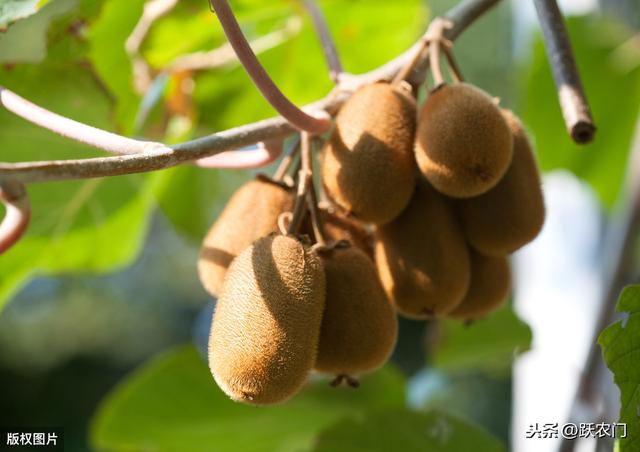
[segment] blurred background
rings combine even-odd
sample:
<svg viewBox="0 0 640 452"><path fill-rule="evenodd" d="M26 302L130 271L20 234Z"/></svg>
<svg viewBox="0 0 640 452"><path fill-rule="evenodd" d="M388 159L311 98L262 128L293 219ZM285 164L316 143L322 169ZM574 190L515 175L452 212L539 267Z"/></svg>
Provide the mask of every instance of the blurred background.
<svg viewBox="0 0 640 452"><path fill-rule="evenodd" d="M24 240L0 259L0 426L64 427L66 450L306 450L341 438L340 423L327 412L355 415L350 432L379 424L391 428L382 414L367 414L383 407L427 413L434 409L456 429L478 428L487 450L555 451L560 441L525 439L532 423L566 423L596 328L597 317L613 263L608 260L618 243L630 196L624 187L636 133L640 94L640 4L635 0L562 0L578 63L599 130L594 144L579 148L567 137L531 1L506 1L475 24L456 43L454 51L467 80L485 89L522 117L532 137L542 169L548 216L542 235L513 258L516 274L512 303L489 318L468 328L453 322L402 321L399 342L390 367L379 373L357 398L343 393L328 395L324 379L289 411L278 408L273 418L287 424L293 415L313 406L316 417L290 431L220 397L201 357L194 351L205 347L213 303L197 280L196 264L201 238L235 188L251 177L251 172L206 170L187 165L149 175L36 185L30 191L34 207L33 225ZM188 65L182 56L213 50L226 42L205 0L181 0L173 10L154 22L140 48L125 50L125 43L142 14L144 0L51 0L36 13L12 25L0 38L0 84L47 108L108 130L170 142L185 140L274 115L233 59L206 60L203 68ZM259 46L261 60L284 92L300 105L323 96L331 87L320 50L306 14L296 1L238 0L231 3L249 39ZM430 19L457 3L451 0L328 0L320 1L347 70L356 73L372 69L400 53L420 36ZM94 156L101 154L57 137L3 111L0 115L0 161L17 161ZM583 412L616 422L619 394L605 371L596 408ZM637 260L627 269L625 283L638 278ZM596 450L587 441L580 450Z"/></svg>

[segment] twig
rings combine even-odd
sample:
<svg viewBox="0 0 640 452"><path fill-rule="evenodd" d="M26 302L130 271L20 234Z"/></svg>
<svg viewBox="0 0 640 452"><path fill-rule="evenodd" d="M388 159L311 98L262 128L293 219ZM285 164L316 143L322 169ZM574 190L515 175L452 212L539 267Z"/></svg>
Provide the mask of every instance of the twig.
<svg viewBox="0 0 640 452"><path fill-rule="evenodd" d="M598 336L607 326L613 322L617 314L616 307L619 294L633 272L634 262L635 243L640 229L640 121L638 121L635 140L629 161L625 190L620 199L622 207L620 214L616 216L617 220L610 223L606 242L602 249L609 251L603 260L604 284L602 295L602 302L595 329L591 347L583 370L581 379L571 409L568 422L582 422L580 413L586 405L592 407L598 404L597 395L595 391L595 380L600 369L604 366L601 349L597 341ZM569 452L574 450L577 442L564 440L561 445L560 452Z"/></svg>
<svg viewBox="0 0 640 452"><path fill-rule="evenodd" d="M60 116L36 106L3 88L0 92L0 102L7 107L6 99L19 103L9 110L28 120L67 137L111 152L127 154L138 153L133 155L76 160L46 161L22 163L0 163L0 179L11 177L24 183L111 176L157 170L249 145L271 138L285 137L296 131L285 118L278 117L246 125L173 146L134 140L94 128ZM500 0L465 0L445 15L454 25L446 31L446 39L454 39L475 20ZM423 43L419 40L407 51L377 69L361 75L349 77L348 83L356 88L379 80L391 80L397 72L409 62ZM322 110L333 115L351 94L340 88L335 90L323 99L308 106L307 109Z"/></svg>
<svg viewBox="0 0 640 452"><path fill-rule="evenodd" d="M450 71L453 78L456 82L463 82L464 78L457 62L454 56L451 48L444 46L443 50L449 65Z"/></svg>
<svg viewBox="0 0 640 452"><path fill-rule="evenodd" d="M315 186L313 182L313 173L314 169L313 160L310 155L309 159L310 171L312 175L311 182L307 195L307 202L313 230L317 245L322 246L326 246L326 238L325 236L322 218L319 211L318 199ZM311 142L309 147L311 147L315 143Z"/></svg>
<svg viewBox="0 0 640 452"><path fill-rule="evenodd" d="M298 230L305 215L307 202L307 195L313 183L312 177L311 154L311 137L308 132L303 131L301 134L301 167L298 178L298 186L295 203L293 211L293 215L288 230L288 234L295 234Z"/></svg>
<svg viewBox="0 0 640 452"><path fill-rule="evenodd" d="M336 47L328 28L327 24L321 11L314 0L302 0L302 1L310 16L321 43L322 47L329 69L330 77L337 85L343 72L343 67Z"/></svg>
<svg viewBox="0 0 640 452"><path fill-rule="evenodd" d="M429 47L429 64L433 75L435 88L438 87L444 83L444 79L440 62L440 55L441 49L451 46L451 41L445 38L445 34L447 30L453 27L453 23L449 20L445 18L437 17L431 24L424 38Z"/></svg>
<svg viewBox="0 0 640 452"><path fill-rule="evenodd" d="M225 66L239 60L228 42L219 47L209 51L192 53L178 57L165 69L169 72L188 71L194 71L208 69L213 69ZM281 44L289 38L299 32L302 26L302 22L299 17L295 16L288 19L284 27L278 30L266 34L251 41L250 45L256 54L260 54Z"/></svg>
<svg viewBox="0 0 640 452"><path fill-rule="evenodd" d="M289 151L283 158L275 172L272 178L277 181L282 181L287 173L292 163L300 149L300 139L299 135L297 135L294 142L291 147Z"/></svg>
<svg viewBox="0 0 640 452"><path fill-rule="evenodd" d="M144 93L148 88L151 82L151 71L148 64L140 55L140 48L152 25L155 21L169 12L174 8L179 0L148 0L143 7L143 13L125 43L125 49L132 60L134 73L134 81L135 87L138 93Z"/></svg>
<svg viewBox="0 0 640 452"><path fill-rule="evenodd" d="M198 167L212 169L238 169L259 168L268 165L277 159L282 152L283 141L279 139L266 142L260 142L248 149L244 150L226 151L212 156L197 160L193 163Z"/></svg>
<svg viewBox="0 0 640 452"><path fill-rule="evenodd" d="M235 17L226 0L209 0L216 13L224 31L238 58L254 83L268 102L285 118L296 128L316 134L321 134L327 131L331 126L331 119L325 116L313 116L306 113L293 104L280 90L267 73L257 58L243 34Z"/></svg>
<svg viewBox="0 0 640 452"><path fill-rule="evenodd" d="M0 183L0 200L4 205L6 209L5 215L0 224L0 256L18 241L27 229L31 215L31 209L29 199L26 191L23 185L15 181L5 181Z"/></svg>
<svg viewBox="0 0 640 452"><path fill-rule="evenodd" d="M560 103L567 128L575 143L584 144L592 141L596 130L572 51L571 45L561 12L555 0L534 0L544 39L548 57L556 84Z"/></svg>

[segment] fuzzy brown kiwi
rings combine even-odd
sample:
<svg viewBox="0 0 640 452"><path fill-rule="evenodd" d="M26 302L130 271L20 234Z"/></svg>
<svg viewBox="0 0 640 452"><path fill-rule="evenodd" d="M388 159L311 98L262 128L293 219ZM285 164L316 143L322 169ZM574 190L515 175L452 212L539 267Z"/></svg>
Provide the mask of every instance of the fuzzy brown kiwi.
<svg viewBox="0 0 640 452"><path fill-rule="evenodd" d="M361 250L353 246L349 246L321 253L326 275L326 299L315 369L319 371L339 375L357 375L372 371L384 364L388 359L394 347L397 334L397 320L395 312L385 293L377 275L375 266L369 257Z"/></svg>
<svg viewBox="0 0 640 452"><path fill-rule="evenodd" d="M381 224L388 222L398 215L409 201L415 182L415 162L412 150L415 132L416 104L412 96L399 88L386 83L380 82L364 86L356 91L340 110L336 118L336 127L325 147L320 160L322 182L328 195L339 206L363 221Z"/></svg>
<svg viewBox="0 0 640 452"><path fill-rule="evenodd" d="M545 208L539 172L532 148L521 123L512 112L504 110L503 113L514 137L513 156L511 164L506 174L496 186L484 194L477 197L458 201L457 207L468 241L477 250L484 254L497 256L510 254L534 239L542 229L545 217Z"/></svg>
<svg viewBox="0 0 640 452"><path fill-rule="evenodd" d="M218 385L233 400L256 405L263 405L281 402L291 397L301 388L315 362L325 297L325 276L322 263L317 254L294 237L272 234L257 241L237 257L229 268L213 319L209 343L209 366Z"/></svg>
<svg viewBox="0 0 640 452"><path fill-rule="evenodd" d="M508 168L512 156L513 138L505 119L493 99L480 89L465 83L457 83L452 85L444 85L430 94L423 106L419 116L416 136L415 151L416 159L422 173L437 190L449 196L463 198L480 195L496 185Z"/></svg>
<svg viewBox="0 0 640 452"><path fill-rule="evenodd" d="M468 250L462 231L447 200L426 183L417 184L416 190L408 206L400 216L387 225L377 228L375 236L375 255L377 267L383 286L394 303L399 312L410 318L427 318L446 314L451 311L461 302L467 291L470 279L470 268Z"/></svg>
<svg viewBox="0 0 640 452"><path fill-rule="evenodd" d="M294 202L294 194L293 190L281 184L274 182L262 176L246 183L233 194L226 206L204 239L198 263L198 271L201 282L206 290L213 296L219 296L225 274L232 260L242 251L252 244L257 239L277 230L277 223L279 215L283 212L292 210Z"/></svg>
<svg viewBox="0 0 640 452"><path fill-rule="evenodd" d="M463 301L448 315L454 318L465 320L475 320L484 317L501 306L508 298L511 285L511 276L509 263L507 257L503 256L497 257L486 256L471 250L471 281L468 292Z"/></svg>

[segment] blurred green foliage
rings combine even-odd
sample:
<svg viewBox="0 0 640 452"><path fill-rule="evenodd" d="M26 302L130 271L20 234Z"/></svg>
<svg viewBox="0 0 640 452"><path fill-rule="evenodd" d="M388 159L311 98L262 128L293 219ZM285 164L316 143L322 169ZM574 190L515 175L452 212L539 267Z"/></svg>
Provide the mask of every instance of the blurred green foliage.
<svg viewBox="0 0 640 452"><path fill-rule="evenodd" d="M92 436L95 448L109 450L150 449L168 451L181 451L187 448L216 451L345 451L364 450L379 451L402 450L410 451L429 450L449 452L473 449L478 452L504 451L504 447L488 433L441 413L422 414L402 410L405 404L404 379L390 366L364 378L358 390L329 387L328 379L319 377L293 399L280 406L257 408L233 402L213 384L207 367L195 350L189 347L172 351L153 361L127 379L104 403L94 423Z"/></svg>

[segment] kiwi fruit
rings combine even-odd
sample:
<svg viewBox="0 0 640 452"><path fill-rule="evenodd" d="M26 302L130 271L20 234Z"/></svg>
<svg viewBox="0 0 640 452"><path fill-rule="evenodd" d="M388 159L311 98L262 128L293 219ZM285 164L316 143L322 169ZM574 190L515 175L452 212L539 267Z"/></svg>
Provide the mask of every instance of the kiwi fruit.
<svg viewBox="0 0 640 452"><path fill-rule="evenodd" d="M279 215L283 212L292 210L295 196L293 190L282 184L274 182L262 175L244 184L232 196L217 220L204 238L198 263L198 271L201 282L206 290L212 295L217 297L220 293L225 274L232 260L257 239L277 230L277 223Z"/></svg>
<svg viewBox="0 0 640 452"><path fill-rule="evenodd" d="M348 246L321 253L326 276L326 298L315 369L319 371L339 375L357 375L375 370L387 361L395 344L397 333L397 320L395 312L384 291L377 275L375 266L369 257L361 250L353 246Z"/></svg>
<svg viewBox="0 0 640 452"><path fill-rule="evenodd" d="M496 256L510 254L534 239L542 229L545 217L545 208L539 172L533 150L520 121L512 112L504 110L503 113L514 137L513 156L509 169L499 183L489 191L475 198L460 200L456 206L468 241L474 248L484 254Z"/></svg>
<svg viewBox="0 0 640 452"><path fill-rule="evenodd" d="M378 224L387 223L399 214L407 204L411 196L415 182L415 162L412 149L415 135L416 105L413 97L402 89L383 82L366 85L356 91L340 110L336 118L336 126L323 151L320 161L322 183L328 196L340 207L361 220Z"/></svg>
<svg viewBox="0 0 640 452"><path fill-rule="evenodd" d="M419 115L415 146L415 155L420 170L428 180L438 191L451 197L464 198L480 195L496 185L508 168L512 156L513 140L509 127L494 99L476 87L465 83L442 86L431 93L424 104Z"/></svg>
<svg viewBox="0 0 640 452"><path fill-rule="evenodd" d="M325 298L325 274L320 257L295 237L272 234L258 240L237 256L229 268L214 315L209 342L209 366L217 384L233 400L255 405L273 404L287 400L301 388L315 363Z"/></svg>
<svg viewBox="0 0 640 452"><path fill-rule="evenodd" d="M471 280L468 292L463 300L449 315L454 318L465 320L475 320L483 317L500 307L508 298L511 285L511 276L509 262L505 256L495 257L483 255L471 250Z"/></svg>
<svg viewBox="0 0 640 452"><path fill-rule="evenodd" d="M468 247L449 201L425 183L419 183L406 210L389 224L377 228L375 235L375 258L380 278L387 293L400 313L408 317L422 319L446 314L451 311L461 302L467 291L470 279L470 269Z"/></svg>

